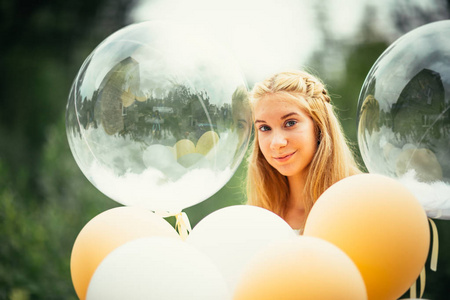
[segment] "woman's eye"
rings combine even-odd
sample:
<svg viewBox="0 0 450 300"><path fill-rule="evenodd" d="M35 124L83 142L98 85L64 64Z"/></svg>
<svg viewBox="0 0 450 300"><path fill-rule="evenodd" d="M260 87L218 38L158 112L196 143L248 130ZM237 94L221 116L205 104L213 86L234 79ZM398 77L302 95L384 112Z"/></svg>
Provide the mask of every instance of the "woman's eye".
<svg viewBox="0 0 450 300"><path fill-rule="evenodd" d="M271 130L270 129L270 127L266 125L263 125L259 127L259 130L263 132Z"/></svg>
<svg viewBox="0 0 450 300"><path fill-rule="evenodd" d="M296 123L297 125L297 121L293 120L290 120L286 122L285 125L287 127L291 127L295 125Z"/></svg>

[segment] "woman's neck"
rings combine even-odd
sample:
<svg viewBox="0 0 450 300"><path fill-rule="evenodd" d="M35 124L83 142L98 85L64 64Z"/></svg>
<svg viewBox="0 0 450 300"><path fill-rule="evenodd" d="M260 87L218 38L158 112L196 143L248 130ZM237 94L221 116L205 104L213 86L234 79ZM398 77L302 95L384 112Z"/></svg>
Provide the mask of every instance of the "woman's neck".
<svg viewBox="0 0 450 300"><path fill-rule="evenodd" d="M305 216L304 191L306 180L303 176L288 176L289 190L289 199L288 199L284 218L287 223L294 229L303 229L305 221Z"/></svg>
<svg viewBox="0 0 450 300"><path fill-rule="evenodd" d="M290 176L286 179L288 179L289 188L289 192L288 207L295 208L304 208L304 191L306 183L306 177L304 176Z"/></svg>

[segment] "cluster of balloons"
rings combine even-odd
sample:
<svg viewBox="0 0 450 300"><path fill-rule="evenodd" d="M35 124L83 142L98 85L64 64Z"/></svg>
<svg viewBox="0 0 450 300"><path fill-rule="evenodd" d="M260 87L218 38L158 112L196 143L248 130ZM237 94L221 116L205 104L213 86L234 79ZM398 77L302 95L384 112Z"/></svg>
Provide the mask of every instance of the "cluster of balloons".
<svg viewBox="0 0 450 300"><path fill-rule="evenodd" d="M393 179L381 175L363 174L349 177L338 182L328 189L317 201L313 207L307 220L303 237L273 245L262 251L249 263L235 294L235 300L265 299L397 299L405 293L418 277L427 259L430 238L427 217L419 202L404 186Z"/></svg>
<svg viewBox="0 0 450 300"><path fill-rule="evenodd" d="M147 210L134 207L120 207L109 210L93 218L82 230L75 241L71 258L72 279L79 298L88 300L105 299L221 299L225 300L278 299L398 299L417 279L426 261L430 238L427 217L418 200L398 181L381 175L363 174L353 176L340 181L327 190L319 199L311 211L306 224L304 236L297 236L287 223L277 215L265 209L253 206L237 205L220 209L207 216L193 228L187 239L183 241L174 229L161 217Z"/></svg>
<svg viewBox="0 0 450 300"><path fill-rule="evenodd" d="M295 237L294 233L283 219L264 209L251 206L238 205L221 209L212 213L198 223L184 242L170 224L161 217L147 210L134 207L120 207L103 212L88 222L79 234L73 247L71 259L71 272L74 286L79 299L196 299L200 300L221 299L226 300L231 299L231 288L235 285L245 263L261 249L272 242Z"/></svg>

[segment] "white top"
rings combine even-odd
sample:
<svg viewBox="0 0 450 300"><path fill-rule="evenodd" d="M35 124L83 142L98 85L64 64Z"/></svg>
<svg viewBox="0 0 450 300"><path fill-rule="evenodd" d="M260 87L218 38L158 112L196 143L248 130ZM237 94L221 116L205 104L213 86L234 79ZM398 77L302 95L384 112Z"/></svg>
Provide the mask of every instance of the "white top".
<svg viewBox="0 0 450 300"><path fill-rule="evenodd" d="M303 229L293 229L294 233L297 235L302 235L303 233Z"/></svg>

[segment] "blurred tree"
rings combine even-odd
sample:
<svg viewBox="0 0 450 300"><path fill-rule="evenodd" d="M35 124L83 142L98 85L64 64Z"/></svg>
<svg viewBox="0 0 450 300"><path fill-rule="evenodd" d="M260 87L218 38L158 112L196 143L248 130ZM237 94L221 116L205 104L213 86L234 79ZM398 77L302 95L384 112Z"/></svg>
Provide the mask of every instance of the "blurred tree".
<svg viewBox="0 0 450 300"><path fill-rule="evenodd" d="M401 35L422 25L440 20L450 19L450 0L434 0L431 6L421 1L414 2L405 0L401 1L397 1L392 11L392 18L394 22L394 27L398 35Z"/></svg>
<svg viewBox="0 0 450 300"><path fill-rule="evenodd" d="M28 295L29 299L75 299L75 294L71 283L69 263L71 250L77 235L83 226L94 216L100 212L118 205L97 191L80 172L72 156L68 146L64 128L64 114L56 123L50 126L46 133L47 138L42 150L43 155L39 163L37 184L41 190L42 198L46 201L38 201L30 190L25 197L21 191L15 190L7 175L8 171L4 164L0 165L0 177L7 183L0 186L0 299L8 299L13 294Z"/></svg>
<svg viewBox="0 0 450 300"><path fill-rule="evenodd" d="M64 111L69 88L79 66L90 51L103 39L112 32L125 25L127 13L135 1L113 0L72 1L60 0L45 1L19 0L17 1L2 1L0 8L0 38L2 46L0 48L0 67L2 74L0 85L0 157L9 167L12 182L24 191L31 189L35 193L39 193L36 181L38 163L45 137L46 130Z"/></svg>

